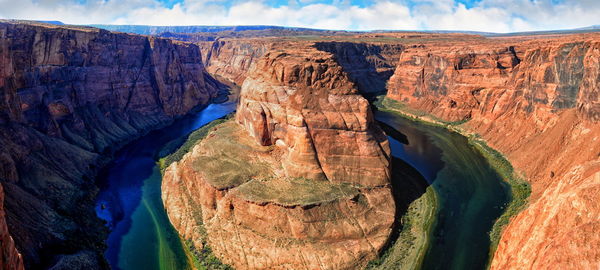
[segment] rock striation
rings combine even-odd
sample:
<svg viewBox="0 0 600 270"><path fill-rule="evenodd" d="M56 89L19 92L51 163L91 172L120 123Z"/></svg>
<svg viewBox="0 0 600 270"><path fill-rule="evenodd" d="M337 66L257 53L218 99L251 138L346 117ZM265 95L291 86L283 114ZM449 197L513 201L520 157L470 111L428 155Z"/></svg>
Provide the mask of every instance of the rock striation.
<svg viewBox="0 0 600 270"><path fill-rule="evenodd" d="M204 104L217 95L218 85L203 68L200 49L194 45L149 37L110 32L93 28L51 25L28 22L2 21L0 27L0 91L0 182L4 188L4 207L8 229L27 268L71 269L76 268L94 269L107 267L102 257L105 228L93 211L96 188L93 179L98 168L108 161L108 156L125 143L152 129L162 126Z"/></svg>
<svg viewBox="0 0 600 270"><path fill-rule="evenodd" d="M0 268L4 270L17 270L24 269L23 261L21 255L16 248L13 240L9 233L7 224L6 223L5 213L3 204L4 200L4 192L2 187L0 184L0 255Z"/></svg>
<svg viewBox="0 0 600 270"><path fill-rule="evenodd" d="M388 241L395 218L395 206L391 191L389 173L389 146L385 135L375 124L367 101L359 95L356 87L330 53L317 50L312 43L296 44L291 50L289 44L273 48L253 65L243 84L239 107L235 119L217 126L180 161L172 164L166 169L162 183L163 200L170 220L183 237L192 241L198 250L208 243L217 256L237 269L355 269L373 259Z"/></svg>
<svg viewBox="0 0 600 270"><path fill-rule="evenodd" d="M433 41L408 44L389 83L388 97L412 109L428 113L441 120L452 122L466 122L460 126L471 133L477 133L493 147L504 153L514 166L533 186L528 208L513 218L505 230L491 264L491 269L592 269L600 267L600 252L597 248L600 238L596 232L600 229L600 208L597 202L600 189L600 145L598 136L600 129L599 71L600 34L581 34L579 35L503 38L461 41L438 44Z"/></svg>
<svg viewBox="0 0 600 270"><path fill-rule="evenodd" d="M207 71L213 75L222 77L241 86L252 64L259 59L277 42L273 39L266 38L264 39L219 39L215 41L201 42L196 43L200 46L202 52L202 58L206 67Z"/></svg>
<svg viewBox="0 0 600 270"><path fill-rule="evenodd" d="M385 92L386 83L394 71L401 52L404 48L403 44L376 42L369 38L355 37L363 42L336 41L333 36L334 41L321 41L315 37L314 46L319 50L331 53L337 62L344 70L355 84L360 92L367 95L375 93ZM242 85L252 64L258 60L273 47L289 46L294 47L307 43L290 37L280 38L263 37L261 38L220 38L215 41L199 42L195 43L201 47L205 66L212 75L220 76L239 85Z"/></svg>
<svg viewBox="0 0 600 270"><path fill-rule="evenodd" d="M333 41L327 42L317 42L315 45L317 49L333 54L337 62L341 65L348 76L356 85L361 94L367 96L375 94L381 94L386 92L386 83L393 74L402 52L404 48L403 44L378 42L370 38L363 38L362 42Z"/></svg>

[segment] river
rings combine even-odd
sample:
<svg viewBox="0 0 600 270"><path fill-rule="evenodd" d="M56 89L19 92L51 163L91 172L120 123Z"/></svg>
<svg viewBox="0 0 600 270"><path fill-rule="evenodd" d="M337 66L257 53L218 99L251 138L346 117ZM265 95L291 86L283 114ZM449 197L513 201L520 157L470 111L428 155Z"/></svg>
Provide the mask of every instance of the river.
<svg viewBox="0 0 600 270"><path fill-rule="evenodd" d="M178 235L170 223L163 206L161 196L161 176L156 162L160 151L166 144L185 137L193 131L214 120L229 114L235 110L235 101L221 104L212 104L196 114L185 117L176 121L171 125L165 128L151 132L126 146L116 154L114 159L103 171L98 180L100 192L97 198L96 212L99 217L107 221L107 225L111 231L107 240L108 248L105 255L109 263L113 269L131 270L176 269L191 269L190 259L187 255Z"/></svg>
<svg viewBox="0 0 600 270"><path fill-rule="evenodd" d="M395 114L378 111L375 116L377 120L399 132L388 132L393 156L401 159L416 169L434 189L438 198L437 217L424 260L423 269L485 269L488 260L490 244L488 232L510 198L508 187L475 149L469 145L467 139L460 135L441 128L425 125L405 119ZM190 259L177 233L170 224L161 200L161 176L156 163L159 151L170 142L183 138L196 129L235 110L235 102L213 104L196 114L179 120L168 127L151 132L120 150L111 164L104 170L99 179L101 190L98 196L96 209L98 216L105 220L111 231L107 240L108 248L105 255L113 269L131 270L144 269L191 269Z"/></svg>
<svg viewBox="0 0 600 270"><path fill-rule="evenodd" d="M443 128L432 126L409 120L393 113L379 111L375 113L376 119L387 126L392 155L405 161L417 170L426 180L436 193L438 203L436 220L421 269L485 269L489 258L490 242L488 233L510 199L510 188L491 167L480 153L469 144L467 138L459 134L451 132ZM388 128L393 128L396 132L390 132Z"/></svg>

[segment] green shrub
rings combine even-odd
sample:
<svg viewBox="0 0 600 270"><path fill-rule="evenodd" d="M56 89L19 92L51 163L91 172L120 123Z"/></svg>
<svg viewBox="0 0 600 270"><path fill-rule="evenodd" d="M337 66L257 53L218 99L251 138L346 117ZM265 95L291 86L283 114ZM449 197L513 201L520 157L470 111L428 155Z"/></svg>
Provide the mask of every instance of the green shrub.
<svg viewBox="0 0 600 270"><path fill-rule="evenodd" d="M211 130L216 126L228 120L230 116L225 117L227 118L218 119L211 122L202 127L195 131L189 134L186 141L174 152L165 156L161 157L158 162L159 168L163 171L171 164L182 159L185 154L189 152L194 145L201 140L206 137L210 130Z"/></svg>

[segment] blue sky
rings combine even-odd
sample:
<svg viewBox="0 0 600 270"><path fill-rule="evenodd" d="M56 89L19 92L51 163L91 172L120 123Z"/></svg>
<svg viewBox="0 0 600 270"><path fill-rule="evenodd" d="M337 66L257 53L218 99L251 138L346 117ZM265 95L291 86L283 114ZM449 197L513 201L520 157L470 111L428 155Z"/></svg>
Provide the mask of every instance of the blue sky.
<svg viewBox="0 0 600 270"><path fill-rule="evenodd" d="M73 24L135 24L158 25L275 25L343 30L468 30L494 32L508 32L576 28L600 24L600 0L279 0L273 1L255 0L54 0L0 0L0 18L43 20L57 20Z"/></svg>

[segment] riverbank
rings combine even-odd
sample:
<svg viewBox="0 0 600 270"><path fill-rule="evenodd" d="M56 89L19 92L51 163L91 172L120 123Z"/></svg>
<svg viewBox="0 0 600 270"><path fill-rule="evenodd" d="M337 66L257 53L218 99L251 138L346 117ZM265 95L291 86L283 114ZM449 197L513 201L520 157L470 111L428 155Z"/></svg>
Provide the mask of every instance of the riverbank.
<svg viewBox="0 0 600 270"><path fill-rule="evenodd" d="M212 104L195 114L176 121L171 125L165 128L153 131L138 139L118 152L110 166L106 168L103 183L105 183L98 196L96 210L98 215L108 222L111 232L107 240L108 248L105 255L112 267L125 270L146 269L190 269L195 268L202 269L198 265L185 244L181 241L177 232L172 226L165 212L161 197L161 179L160 168L157 164L157 157L170 152L165 149L168 144L174 149L178 146L177 142L183 142L186 137L194 131L217 119L223 117L235 110L235 103L228 102L220 104Z"/></svg>
<svg viewBox="0 0 600 270"><path fill-rule="evenodd" d="M380 257L372 261L367 265L366 269L371 270L397 269L402 270L420 269L430 242L432 229L434 228L438 207L438 202L435 191L415 169L401 160L394 158L392 161L393 165L392 174L393 188L397 203L398 210L400 213L404 212L397 225L397 231L393 232L393 239L389 246Z"/></svg>
<svg viewBox="0 0 600 270"><path fill-rule="evenodd" d="M504 211L500 217L496 220L489 234L491 243L490 248L488 264L492 261L494 253L497 248L502 232L509 222L511 218L521 211L526 207L531 190L529 183L524 180L522 176L515 171L511 164L503 154L492 148L476 133L471 132L461 127L468 119L462 121L452 122L447 122L428 114L413 109L397 101L386 98L379 97L373 104L379 110L396 114L409 120L425 124L444 128L450 131L461 135L467 138L469 144L480 153L503 180L510 186L511 196L510 202L504 206Z"/></svg>

